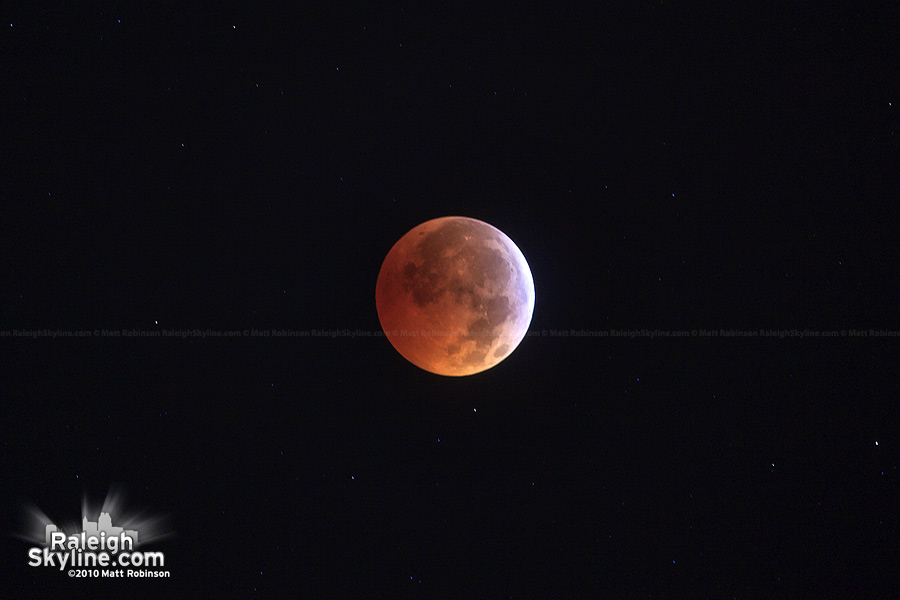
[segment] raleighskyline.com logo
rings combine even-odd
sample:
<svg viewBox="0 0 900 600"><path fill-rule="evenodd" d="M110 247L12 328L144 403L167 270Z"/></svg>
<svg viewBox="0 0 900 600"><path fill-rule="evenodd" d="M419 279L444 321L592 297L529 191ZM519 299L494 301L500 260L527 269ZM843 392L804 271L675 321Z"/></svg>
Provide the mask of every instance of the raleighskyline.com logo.
<svg viewBox="0 0 900 600"><path fill-rule="evenodd" d="M96 567L164 567L164 554L160 552L147 552L133 551L139 535L136 531L112 526L110 513L101 512L98 522L92 522L83 517L83 530L78 534L67 535L51 523L46 526L46 544L43 548L33 547L28 552L30 566L57 567L61 570L76 568L85 569ZM108 577L169 577L169 571L128 568L130 569L105 569L97 576ZM79 576L70 572L70 576Z"/></svg>
<svg viewBox="0 0 900 600"><path fill-rule="evenodd" d="M52 522L37 507L31 510L33 518L31 529L33 533L26 537L39 544L27 550L28 565L32 567L49 567L68 572L68 577L111 577L166 578L172 576L166 569L164 552L139 550L139 530L147 528L147 539L157 539L167 536L160 528L161 518L147 519L124 519L129 528L113 525L112 513L119 505L116 495L108 496L96 522L89 520L87 507L84 508L80 532L74 527L68 527L65 531ZM39 538L38 527L44 530Z"/></svg>

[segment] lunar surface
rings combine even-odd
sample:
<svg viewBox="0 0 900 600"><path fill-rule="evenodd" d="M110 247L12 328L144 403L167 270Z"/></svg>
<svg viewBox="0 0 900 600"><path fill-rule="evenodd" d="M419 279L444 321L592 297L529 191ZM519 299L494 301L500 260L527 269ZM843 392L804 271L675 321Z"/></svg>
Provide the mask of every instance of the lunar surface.
<svg viewBox="0 0 900 600"><path fill-rule="evenodd" d="M491 368L506 358L524 338L532 317L535 296L533 278L525 257L509 237L489 224L470 218L453 216L430 220L412 229L395 244L383 262L376 284L376 306L380 322L389 341L400 354L418 367L433 373L449 376L471 375Z"/></svg>

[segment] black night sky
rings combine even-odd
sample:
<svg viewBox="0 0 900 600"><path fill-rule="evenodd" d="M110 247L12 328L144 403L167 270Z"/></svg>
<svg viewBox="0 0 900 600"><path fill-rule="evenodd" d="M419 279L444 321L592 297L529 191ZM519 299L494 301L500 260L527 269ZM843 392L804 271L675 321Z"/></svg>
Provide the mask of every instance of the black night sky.
<svg viewBox="0 0 900 600"><path fill-rule="evenodd" d="M547 3L458 9L443 5L229 4L25 3L1 9L3 204L0 222L0 376L3 514L0 590L7 597L105 597L111 587L142 597L455 598L875 598L895 595L900 554L900 393L897 247L900 151L900 69L897 6L799 9L779 5L702 9L666 2L599 2L582 11ZM534 274L536 303L529 333L509 359L481 374L459 378L434 376L405 361L382 335L373 295L380 264L396 240L421 222L452 214L480 219L502 230L521 248ZM128 510L169 515L173 536L146 548L164 551L169 580L74 579L55 569L28 567L24 507L37 506L56 522L80 521L83 496L97 505L116 483L127 489ZM243 335L252 330L294 332L290 337Z"/></svg>

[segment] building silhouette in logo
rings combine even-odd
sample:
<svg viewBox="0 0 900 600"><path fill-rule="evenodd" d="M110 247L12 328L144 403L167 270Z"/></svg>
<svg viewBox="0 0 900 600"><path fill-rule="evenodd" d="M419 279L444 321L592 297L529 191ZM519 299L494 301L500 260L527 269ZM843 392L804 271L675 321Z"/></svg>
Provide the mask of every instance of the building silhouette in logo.
<svg viewBox="0 0 900 600"><path fill-rule="evenodd" d="M136 546L138 542L138 532L135 530L126 530L121 527L113 527L110 514L105 512L101 512L97 522L88 521L87 517L83 517L82 528L86 538L100 538L102 533L106 533L105 537L109 537L118 536L124 532L124 535L130 537ZM46 524L46 545L50 546L51 540L51 534L59 529L52 523Z"/></svg>

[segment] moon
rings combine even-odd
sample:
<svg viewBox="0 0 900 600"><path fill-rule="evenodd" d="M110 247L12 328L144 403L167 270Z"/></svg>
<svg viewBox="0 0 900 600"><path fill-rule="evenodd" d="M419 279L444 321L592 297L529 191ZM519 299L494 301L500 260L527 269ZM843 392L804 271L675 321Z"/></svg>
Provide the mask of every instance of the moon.
<svg viewBox="0 0 900 600"><path fill-rule="evenodd" d="M381 266L376 285L376 308L381 325L390 343L408 361L429 372L447 376L465 376L481 372L495 366L512 353L524 337L531 321L535 298L533 277L523 254L513 241L498 229L484 222L467 217L451 216L426 221L409 231L392 247Z"/></svg>

